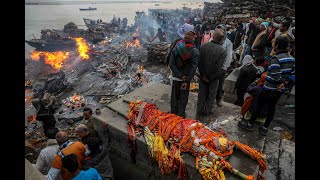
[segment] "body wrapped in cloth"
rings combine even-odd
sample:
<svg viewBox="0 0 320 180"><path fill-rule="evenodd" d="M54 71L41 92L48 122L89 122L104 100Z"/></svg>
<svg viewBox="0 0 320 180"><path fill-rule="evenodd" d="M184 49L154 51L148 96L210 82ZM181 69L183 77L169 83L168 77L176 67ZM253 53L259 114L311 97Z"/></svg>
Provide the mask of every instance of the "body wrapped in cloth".
<svg viewBox="0 0 320 180"><path fill-rule="evenodd" d="M266 156L258 151L246 145L236 141L230 141L223 135L213 131L197 120L189 119L183 119L182 117L159 111L155 104L139 101L134 102L130 102L130 107L128 115L128 126L128 130L143 130L145 138L147 143L150 156L156 159L159 167L162 173L169 173L178 172L178 178L183 179L187 179L187 175L186 168L179 152L191 152L196 158L196 166L199 171L205 180L210 179L214 179L221 180L225 179L223 170L225 169L238 176L243 179L254 179L253 175L246 175L233 168L231 164L225 160L227 157L233 153L233 148L235 147L259 162L261 175L266 168Z"/></svg>

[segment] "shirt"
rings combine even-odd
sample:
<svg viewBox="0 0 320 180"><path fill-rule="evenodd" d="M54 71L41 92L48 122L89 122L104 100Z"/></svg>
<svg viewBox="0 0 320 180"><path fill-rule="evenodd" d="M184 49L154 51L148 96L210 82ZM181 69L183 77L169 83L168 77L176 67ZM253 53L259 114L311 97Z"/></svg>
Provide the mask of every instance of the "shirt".
<svg viewBox="0 0 320 180"><path fill-rule="evenodd" d="M54 158L57 153L59 146L57 143L58 142L54 139L49 139L47 143L47 146L43 149L41 151L38 157L35 165L38 170L43 174L47 174L49 170L50 169Z"/></svg>
<svg viewBox="0 0 320 180"><path fill-rule="evenodd" d="M73 180L102 180L102 179L98 172L95 168L90 168L86 171L81 170L79 174L72 179Z"/></svg>
<svg viewBox="0 0 320 180"><path fill-rule="evenodd" d="M85 146L83 143L79 142L75 142L73 143L69 143L68 146L61 150L64 155L74 154L77 155L79 165L78 168L80 170L82 169L84 162L85 155L84 154L86 150ZM57 154L54 158L51 169L49 171L48 175L48 179L55 179L55 175L56 176L61 172L62 179L65 180L71 180L73 175L66 169L62 167L62 160L61 156Z"/></svg>

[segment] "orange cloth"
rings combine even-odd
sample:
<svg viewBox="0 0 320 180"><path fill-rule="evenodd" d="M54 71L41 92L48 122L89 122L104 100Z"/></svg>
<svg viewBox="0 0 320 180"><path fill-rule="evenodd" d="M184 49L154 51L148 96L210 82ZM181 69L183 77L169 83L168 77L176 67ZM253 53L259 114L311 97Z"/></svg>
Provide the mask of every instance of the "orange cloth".
<svg viewBox="0 0 320 180"><path fill-rule="evenodd" d="M258 80L257 85L260 86L264 84L266 77L266 72L263 72L261 75L260 79Z"/></svg>
<svg viewBox="0 0 320 180"><path fill-rule="evenodd" d="M241 108L241 115L244 116L245 114L249 109L252 102L254 98L253 96L248 96L245 100Z"/></svg>
<svg viewBox="0 0 320 180"><path fill-rule="evenodd" d="M63 149L62 151L64 155L68 155L73 153L73 154L77 155L79 165L78 169L81 170L83 166L85 157L84 152L85 154L86 149L84 144L80 142L76 142ZM61 157L60 155L56 155L54 158L52 165L52 167L57 169L61 169L61 176L63 180L70 180L74 177L73 176L67 169L63 168L62 163Z"/></svg>

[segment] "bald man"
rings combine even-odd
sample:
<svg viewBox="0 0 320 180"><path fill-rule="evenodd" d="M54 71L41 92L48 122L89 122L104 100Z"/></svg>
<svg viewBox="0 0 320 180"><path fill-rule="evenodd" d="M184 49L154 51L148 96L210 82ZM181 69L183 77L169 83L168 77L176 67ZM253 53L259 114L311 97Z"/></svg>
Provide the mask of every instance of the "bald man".
<svg viewBox="0 0 320 180"><path fill-rule="evenodd" d="M81 170L83 166L84 162L85 154L86 149L84 144L80 142L73 142L69 141L69 139L67 133L63 131L59 131L56 135L56 139L59 146L58 152L56 156L54 157L52 165L48 173L48 180L55 180L55 178L61 174L62 179L65 180L70 180L73 178L73 174L71 174L68 170L63 167L62 163L62 159L66 156L72 154L73 154L77 155L78 161L78 165L79 163L78 169Z"/></svg>
<svg viewBox="0 0 320 180"><path fill-rule="evenodd" d="M222 44L224 39L226 35L222 29L216 29L212 35L212 41L203 45L200 50L199 69L200 74L199 89L197 108L197 118L200 118L204 116L212 114L213 106L214 101L216 97L219 84L219 79L221 75L221 69L224 63L226 56L226 51Z"/></svg>

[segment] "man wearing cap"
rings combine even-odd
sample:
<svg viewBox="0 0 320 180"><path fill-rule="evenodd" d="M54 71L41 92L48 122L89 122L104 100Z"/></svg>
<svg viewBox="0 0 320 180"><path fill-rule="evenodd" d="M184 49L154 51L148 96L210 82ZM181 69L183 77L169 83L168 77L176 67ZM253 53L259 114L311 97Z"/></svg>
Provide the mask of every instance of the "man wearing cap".
<svg viewBox="0 0 320 180"><path fill-rule="evenodd" d="M175 38L173 39L175 39L171 44L169 48L168 52L165 58L165 63L168 65L170 59L171 53L177 42L183 39L185 34L186 33L190 31L193 31L194 30L194 26L186 23L180 27L177 31L177 34Z"/></svg>
<svg viewBox="0 0 320 180"><path fill-rule="evenodd" d="M205 115L209 115L212 114L214 99L216 98L218 86L219 86L219 81L221 70L225 61L226 55L226 51L222 45L226 35L222 29L216 28L212 35L212 41L203 45L200 50L199 69L200 75L199 90L197 108L197 117Z"/></svg>
<svg viewBox="0 0 320 180"><path fill-rule="evenodd" d="M188 101L190 82L194 75L197 69L199 58L199 50L195 47L194 43L196 35L194 31L189 31L183 36L183 40L177 42L173 49L170 57L169 66L172 72L172 79L171 106L171 113L175 114L184 118L186 117L185 113L185 109Z"/></svg>

